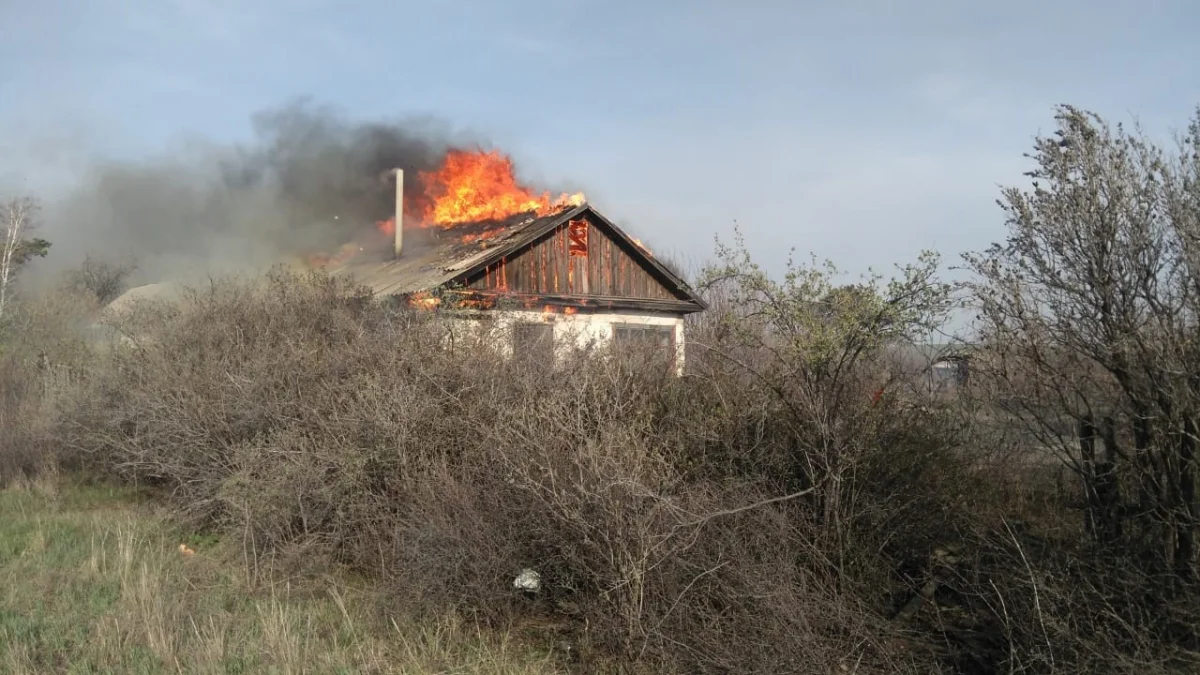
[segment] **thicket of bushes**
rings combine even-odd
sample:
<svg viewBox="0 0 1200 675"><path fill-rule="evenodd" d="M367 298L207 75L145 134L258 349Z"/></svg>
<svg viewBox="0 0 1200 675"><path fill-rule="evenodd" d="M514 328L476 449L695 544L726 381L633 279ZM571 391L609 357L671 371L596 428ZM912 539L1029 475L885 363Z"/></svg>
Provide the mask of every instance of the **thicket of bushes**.
<svg viewBox="0 0 1200 675"><path fill-rule="evenodd" d="M784 413L785 401L719 362L678 381L634 356L613 359L580 352L552 370L504 360L487 348L496 338L486 334L447 345L447 324L429 315L388 310L333 279L279 273L257 283L225 282L187 294L181 303L145 304L118 322L130 344L109 354L61 419L62 462L163 488L184 515L244 538L246 547L288 566L328 559L380 577L405 607L437 613L451 607L485 620L543 611L562 618L590 652L657 669L674 665L720 672L785 672L844 662L902 671L915 659L887 646L897 632L885 619L896 584L887 577L890 560L924 556L954 514L952 501L926 482L952 470L947 440L932 436L908 448L887 437L926 433L901 403L872 409L867 389L845 407L861 429L805 430L809 418ZM797 451L816 442L806 434L845 436L843 476ZM525 566L540 572L546 589L532 601L513 591L512 579Z"/></svg>
<svg viewBox="0 0 1200 675"><path fill-rule="evenodd" d="M6 350L2 455L6 472L33 470L50 459L77 471L157 486L184 517L242 539L249 556L294 570L335 563L372 576L412 613L457 611L485 622L537 616L571 637L594 669L621 664L654 672L1090 672L1150 667L1179 652L1180 636L1152 632L1187 619L1131 595L1153 589L1127 585L1134 575L1087 550L1068 498L983 459L998 449L994 435L976 430L979 412L965 402L933 399L908 383L883 347L937 312L942 292L922 266L882 296L839 290L820 275L783 287L734 261L713 275L720 302L692 331L689 375L675 379L645 365L651 354L577 353L553 370L505 360L492 351L496 336L448 340L447 324L433 315L389 309L336 279L279 272L259 280L230 280L191 290L180 301L146 302L111 322L123 337L106 348L82 349L79 341L37 339L53 365L43 370L19 344ZM82 307L62 301L29 324L71 335L65 315ZM513 589L512 580L523 567L539 571L545 590L531 599ZM888 396L871 396L885 382Z"/></svg>

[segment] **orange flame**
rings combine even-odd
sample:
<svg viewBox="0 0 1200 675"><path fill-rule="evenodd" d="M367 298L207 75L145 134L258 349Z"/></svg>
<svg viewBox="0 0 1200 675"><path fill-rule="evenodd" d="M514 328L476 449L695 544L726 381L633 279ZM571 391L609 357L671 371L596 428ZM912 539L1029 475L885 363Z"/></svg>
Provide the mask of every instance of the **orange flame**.
<svg viewBox="0 0 1200 675"><path fill-rule="evenodd" d="M573 315L578 313L578 309L571 306L558 307L553 305L544 305L540 311L543 315L560 313L566 315ZM536 299L528 301L524 304L528 308L532 308L536 306Z"/></svg>
<svg viewBox="0 0 1200 675"><path fill-rule="evenodd" d="M510 216L531 211L542 215L560 207L583 204L583 194L568 195L564 194L553 200L549 193L535 194L531 189L517 181L511 158L497 151L482 151L450 150L441 167L435 171L418 174L418 180L429 201L419 216L422 223L445 226L462 223L504 219Z"/></svg>
<svg viewBox="0 0 1200 675"><path fill-rule="evenodd" d="M522 213L531 212L544 216L556 209L584 204L585 196L581 193L560 195L553 199L548 191L538 194L517 180L511 158L497 151L467 150L449 150L438 169L416 175L424 198L410 200L405 216L407 223L411 215L413 227L449 227L456 224L500 220ZM375 223L383 235L395 235L395 217ZM488 233L484 232L473 239L487 238Z"/></svg>
<svg viewBox="0 0 1200 675"><path fill-rule="evenodd" d="M437 307L441 304L440 298L431 295L426 291L419 291L408 295L408 302L409 306L420 309L433 309Z"/></svg>

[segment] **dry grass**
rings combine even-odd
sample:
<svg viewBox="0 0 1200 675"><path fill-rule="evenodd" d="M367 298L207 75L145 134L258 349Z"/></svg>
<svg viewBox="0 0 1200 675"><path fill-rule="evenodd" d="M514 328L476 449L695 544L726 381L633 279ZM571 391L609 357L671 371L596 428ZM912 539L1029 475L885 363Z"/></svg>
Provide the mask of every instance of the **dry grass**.
<svg viewBox="0 0 1200 675"><path fill-rule="evenodd" d="M395 612L381 612L379 596L344 579L250 581L235 546L210 536L190 536L127 490L62 484L54 478L19 481L0 494L0 623L0 673L91 672L154 673L560 673L553 657L520 643L505 632L484 631L452 616L418 623ZM182 542L196 553L187 556L178 549Z"/></svg>

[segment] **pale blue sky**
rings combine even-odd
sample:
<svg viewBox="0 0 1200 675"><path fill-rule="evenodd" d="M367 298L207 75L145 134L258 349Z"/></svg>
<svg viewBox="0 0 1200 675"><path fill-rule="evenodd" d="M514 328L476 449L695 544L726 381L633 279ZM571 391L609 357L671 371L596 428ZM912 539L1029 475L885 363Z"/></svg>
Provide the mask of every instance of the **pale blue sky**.
<svg viewBox="0 0 1200 675"><path fill-rule="evenodd" d="M316 0L0 0L0 175L38 189L70 177L70 167L94 155L159 152L184 134L224 141L248 138L252 113L305 95L362 120L433 114L511 151L527 178L586 191L595 204L657 249L701 260L711 253L713 235L740 224L754 253L775 270L792 245L855 270L910 260L923 247L936 247L951 255L1001 236L996 184L1020 181L1033 134L1051 129L1053 104L1071 102L1123 121L1135 115L1155 134L1182 127L1200 100L1200 4L1193 0L1056 0L860 2L548 0L336 3Z"/></svg>

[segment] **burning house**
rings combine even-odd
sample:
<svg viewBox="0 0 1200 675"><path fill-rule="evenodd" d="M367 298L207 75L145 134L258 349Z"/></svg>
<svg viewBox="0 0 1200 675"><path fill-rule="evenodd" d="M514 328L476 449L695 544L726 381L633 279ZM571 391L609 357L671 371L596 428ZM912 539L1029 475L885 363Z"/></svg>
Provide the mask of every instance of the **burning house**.
<svg viewBox="0 0 1200 675"><path fill-rule="evenodd" d="M558 349L582 344L651 345L671 352L679 369L683 365L684 316L705 309L704 303L682 278L660 262L644 246L586 202L581 194L556 198L535 194L515 182L508 159L496 153L450 152L440 171L418 174L415 196L407 202L403 170L395 170L395 213L390 219L378 223L370 242L351 243L342 254L317 261L332 275L347 275L382 298L392 298L416 307L445 312L465 326L483 319L507 336L509 353L552 360ZM379 246L380 236L388 239L386 246Z"/></svg>
<svg viewBox="0 0 1200 675"><path fill-rule="evenodd" d="M661 348L682 370L685 315L703 310L706 305L679 276L655 258L648 249L589 204L581 194L552 197L534 192L517 182L510 159L497 152L450 150L436 170L415 172L406 183L403 170L386 171L370 209L391 217L373 224L364 221L354 237L335 252L289 257L306 267L318 267L371 289L376 298L444 314L457 331L487 326L502 338L501 351L549 362L570 346L625 344ZM121 313L144 296L165 297L176 285L167 282L132 289L106 309L107 314Z"/></svg>

